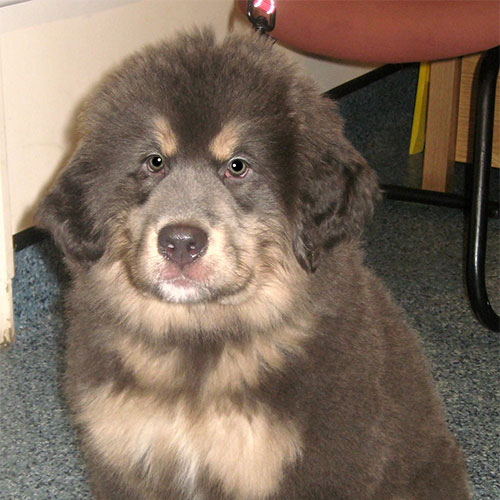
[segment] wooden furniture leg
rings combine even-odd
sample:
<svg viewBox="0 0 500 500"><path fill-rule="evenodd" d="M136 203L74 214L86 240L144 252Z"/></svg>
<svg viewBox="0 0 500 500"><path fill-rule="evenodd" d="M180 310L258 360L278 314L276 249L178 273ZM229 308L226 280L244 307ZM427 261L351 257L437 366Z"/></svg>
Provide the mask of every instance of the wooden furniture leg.
<svg viewBox="0 0 500 500"><path fill-rule="evenodd" d="M457 129L457 118L459 97L461 58L450 59L431 63L427 122L422 185L422 189L443 192L452 190L454 169Z"/></svg>

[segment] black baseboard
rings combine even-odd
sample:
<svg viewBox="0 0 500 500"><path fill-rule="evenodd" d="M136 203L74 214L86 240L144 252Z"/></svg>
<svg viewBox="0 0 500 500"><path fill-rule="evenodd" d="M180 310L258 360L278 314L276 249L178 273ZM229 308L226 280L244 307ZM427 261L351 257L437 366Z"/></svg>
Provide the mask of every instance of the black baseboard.
<svg viewBox="0 0 500 500"><path fill-rule="evenodd" d="M30 227L13 235L13 245L15 251L19 251L24 249L34 244L39 243L48 237L49 237L48 233L39 229L35 227Z"/></svg>
<svg viewBox="0 0 500 500"><path fill-rule="evenodd" d="M323 95L332 99L338 99L363 88L370 84L408 67L418 66L418 63L408 63L404 64L388 64L375 69L356 78L338 86L324 93Z"/></svg>

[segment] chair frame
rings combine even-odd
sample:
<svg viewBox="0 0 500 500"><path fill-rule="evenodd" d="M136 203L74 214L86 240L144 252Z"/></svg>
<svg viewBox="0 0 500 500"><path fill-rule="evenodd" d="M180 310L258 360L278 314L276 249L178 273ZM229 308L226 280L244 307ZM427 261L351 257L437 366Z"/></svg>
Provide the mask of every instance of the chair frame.
<svg viewBox="0 0 500 500"><path fill-rule="evenodd" d="M467 290L472 309L478 319L487 327L496 332L500 332L500 322L498 314L494 311L489 301L485 280L486 240L487 235L489 183L492 155L494 114L496 87L499 70L500 47L495 47L485 52L480 64L478 78L478 87L474 141L473 177L472 200L468 233L468 240L465 266Z"/></svg>
<svg viewBox="0 0 500 500"><path fill-rule="evenodd" d="M499 69L499 57L500 47L494 47L484 53L480 62L474 140L473 178L471 195L442 192L385 184L381 185L384 195L387 199L464 209L469 212L467 235L467 247L464 263L466 287L469 300L473 313L482 324L494 332L500 332L500 323L498 314L494 311L490 303L486 286L485 270L488 217L499 218L499 203L489 201L489 184L493 139L493 125L496 85ZM328 98L337 99L414 63L384 65L370 73L324 93Z"/></svg>

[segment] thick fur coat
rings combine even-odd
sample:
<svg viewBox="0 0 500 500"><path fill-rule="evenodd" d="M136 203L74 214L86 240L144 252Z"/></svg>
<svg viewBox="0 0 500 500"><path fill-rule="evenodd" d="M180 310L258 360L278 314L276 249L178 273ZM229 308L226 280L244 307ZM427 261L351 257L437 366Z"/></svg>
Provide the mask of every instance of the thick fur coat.
<svg viewBox="0 0 500 500"><path fill-rule="evenodd" d="M380 281L364 267L358 241L364 223L371 215L378 191L374 173L346 139L334 103L318 94L316 87L287 62L272 43L259 36L230 36L220 43L207 31L151 47L129 58L101 84L87 104L81 120L81 138L75 153L38 210L38 225L50 231L64 254L73 280L67 301L67 396L80 433L95 497L102 500L464 500L469 498L462 456L444 421L442 408L418 343Z"/></svg>

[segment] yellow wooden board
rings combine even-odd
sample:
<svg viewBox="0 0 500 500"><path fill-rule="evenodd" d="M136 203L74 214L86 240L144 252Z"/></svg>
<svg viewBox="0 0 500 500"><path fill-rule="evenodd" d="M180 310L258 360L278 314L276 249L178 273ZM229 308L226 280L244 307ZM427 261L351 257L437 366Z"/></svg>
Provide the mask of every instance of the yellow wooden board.
<svg viewBox="0 0 500 500"><path fill-rule="evenodd" d="M420 65L414 111L409 152L411 155L420 153L424 150L427 110L430 73L430 63L421 63Z"/></svg>

